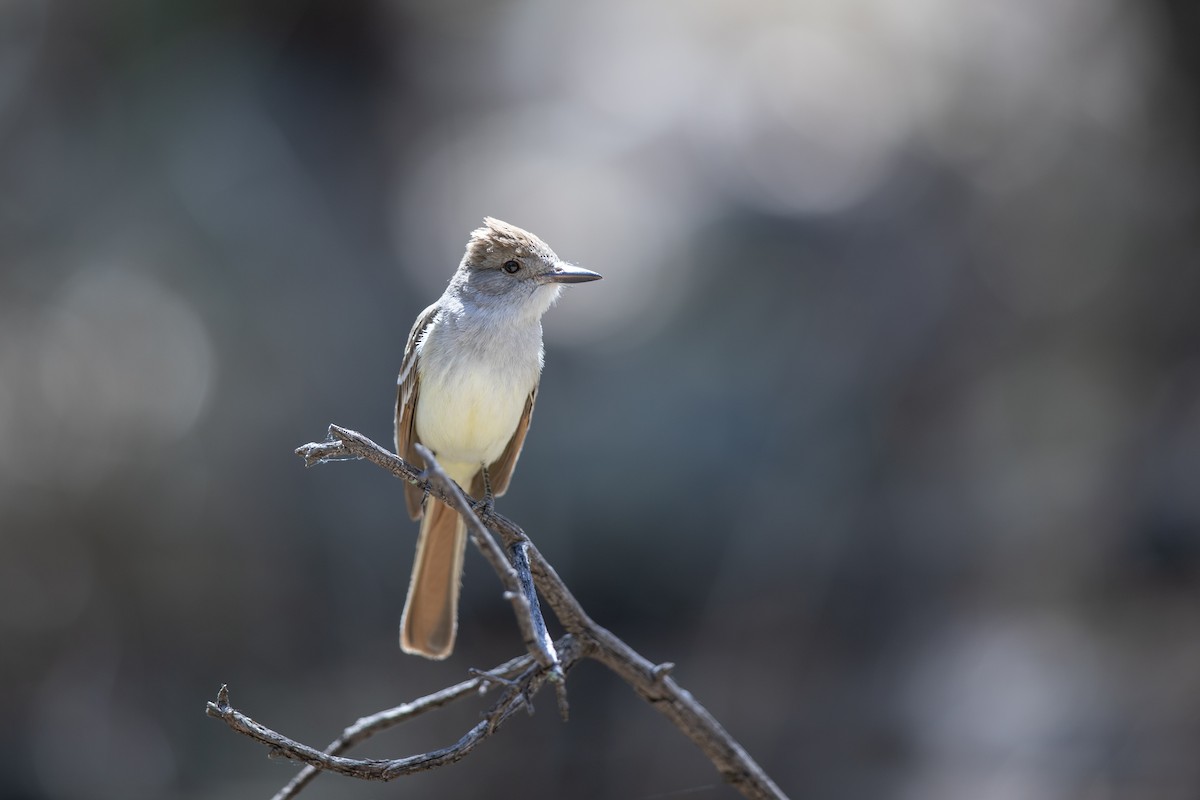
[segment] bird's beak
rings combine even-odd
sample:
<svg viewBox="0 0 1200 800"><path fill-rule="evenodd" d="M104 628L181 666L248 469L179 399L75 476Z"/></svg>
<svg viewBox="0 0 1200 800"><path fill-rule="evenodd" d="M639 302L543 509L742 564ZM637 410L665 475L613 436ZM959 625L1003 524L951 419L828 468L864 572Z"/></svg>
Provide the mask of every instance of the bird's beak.
<svg viewBox="0 0 1200 800"><path fill-rule="evenodd" d="M601 279L601 275L595 272L562 262L558 262L553 270L542 275L542 280L549 283L561 283L565 284L586 282Z"/></svg>

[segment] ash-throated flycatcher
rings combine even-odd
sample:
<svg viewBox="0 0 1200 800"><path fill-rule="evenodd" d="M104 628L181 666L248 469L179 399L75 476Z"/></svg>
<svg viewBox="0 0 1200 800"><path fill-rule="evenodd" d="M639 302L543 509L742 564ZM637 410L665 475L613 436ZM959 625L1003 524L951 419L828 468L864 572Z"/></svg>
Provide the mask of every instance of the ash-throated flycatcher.
<svg viewBox="0 0 1200 800"><path fill-rule="evenodd" d="M477 498L489 484L495 497L505 493L528 430L544 359L541 318L558 297L563 284L599 280L600 274L562 262L539 237L505 222L485 217L484 226L472 231L464 256L442 297L418 317L409 335L399 378L394 430L397 453L412 464L423 464L413 445L419 441L431 450L450 477ZM400 627L400 643L403 651L441 660L452 652L456 633L458 599L466 533L460 514L430 497L422 507L422 490L406 484L406 500L411 517L421 519L414 566Z"/></svg>

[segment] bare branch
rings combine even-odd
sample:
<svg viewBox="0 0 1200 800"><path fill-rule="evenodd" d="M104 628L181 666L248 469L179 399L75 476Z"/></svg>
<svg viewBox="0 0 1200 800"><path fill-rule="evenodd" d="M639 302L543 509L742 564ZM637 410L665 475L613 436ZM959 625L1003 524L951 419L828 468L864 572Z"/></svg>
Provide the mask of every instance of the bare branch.
<svg viewBox="0 0 1200 800"><path fill-rule="evenodd" d="M222 686L215 701L207 704L206 713L225 722L232 729L268 746L273 754L302 762L314 769L333 772L361 779L386 781L459 761L498 729L514 713L527 707L551 674L528 656L523 656L484 674L406 705L361 720L349 729L324 752L298 742L257 722L230 705L228 687ZM504 686L501 696L484 714L482 719L453 745L428 752L398 759L350 759L334 754L380 731L432 708L447 704L474 691L492 685ZM587 645L571 637L564 637L559 643L562 669L567 672L586 655ZM312 779L302 772L275 797L292 797ZM520 672L512 680L506 675L519 668Z"/></svg>
<svg viewBox="0 0 1200 800"><path fill-rule="evenodd" d="M525 655L513 659L487 672L476 671L475 677L413 701L361 718L347 728L323 750L327 755L339 755L372 736L431 710L443 707L465 697L481 694L495 687L508 685L533 663L531 656ZM318 766L306 765L293 779L274 796L273 800L287 800L297 794L322 771Z"/></svg>
<svg viewBox="0 0 1200 800"><path fill-rule="evenodd" d="M666 716L701 749L727 781L748 798L781 798L786 797L765 772L707 710L668 675L674 664L654 665L631 648L623 641L591 619L551 566L516 524L496 514L485 514L486 523L493 526L505 541L526 542L536 586L566 630L591 642L595 646L591 657L599 660L631 686L658 711Z"/></svg>
<svg viewBox="0 0 1200 800"><path fill-rule="evenodd" d="M208 703L208 714L225 720L230 727L269 746L272 751L309 764L276 798L292 797L312 778L309 769L333 771L362 778L384 780L458 761L494 731L513 713L526 705L547 679L555 683L565 713L562 675L583 658L598 659L666 717L701 749L725 779L748 799L787 800L781 790L712 715L670 676L673 663L653 664L591 618L519 526L482 502L470 500L441 470L431 456L424 454L431 467L428 474L355 432L331 424L326 442L304 445L296 450L308 465L357 458L365 459L424 490L464 515L475 542L503 581L530 654L428 697L364 719L349 728L323 752L291 740L256 722L230 706L223 686L216 703ZM360 760L343 758L337 754L380 730L481 688L487 681L507 687L481 721L452 746L424 754L391 760ZM556 646L550 641L536 607L539 592L568 633ZM500 537L510 556L506 559L491 534Z"/></svg>

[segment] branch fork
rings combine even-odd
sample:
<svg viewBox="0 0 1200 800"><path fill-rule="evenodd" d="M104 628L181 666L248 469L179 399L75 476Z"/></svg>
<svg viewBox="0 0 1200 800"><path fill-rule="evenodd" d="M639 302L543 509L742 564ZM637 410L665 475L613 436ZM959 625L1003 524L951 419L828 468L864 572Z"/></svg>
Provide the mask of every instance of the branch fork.
<svg viewBox="0 0 1200 800"><path fill-rule="evenodd" d="M417 445L428 467L423 471L353 430L331 425L325 442L305 444L295 451L309 465L362 458L413 484L458 511L465 519L471 539L501 579L503 597L512 605L526 653L487 671L472 670L469 679L408 703L359 719L322 750L301 744L253 720L230 704L228 687L222 685L215 701L207 704L206 713L269 748L271 753L304 763L304 767L273 799L292 798L323 770L363 779L384 781L460 761L522 707L533 714L532 699L547 682L554 686L561 717L567 719L566 676L584 658L600 661L666 717L701 749L724 779L748 799L787 800L782 791L709 712L671 678L674 663L652 664L612 633L594 622L518 525L497 513L489 502L471 500L446 474L430 451ZM374 734L468 696L485 693L500 688L499 698L484 712L481 720L452 745L421 754L393 759L349 759L340 754ZM539 592L567 633L556 642L549 636L539 605Z"/></svg>

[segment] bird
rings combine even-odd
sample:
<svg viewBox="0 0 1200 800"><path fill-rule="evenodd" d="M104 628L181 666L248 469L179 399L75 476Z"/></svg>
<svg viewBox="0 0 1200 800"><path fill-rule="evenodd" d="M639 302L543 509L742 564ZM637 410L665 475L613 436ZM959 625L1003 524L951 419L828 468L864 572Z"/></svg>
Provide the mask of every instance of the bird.
<svg viewBox="0 0 1200 800"><path fill-rule="evenodd" d="M528 431L544 362L541 316L558 300L564 285L599 280L602 275L562 261L547 244L531 232L487 216L482 226L472 231L462 259L442 296L418 316L408 336L397 384L395 436L396 454L415 465L425 464L415 447L419 443L430 450L447 474L474 497L483 496L486 503L506 492ZM453 653L457 629L457 610L466 537L465 523L458 513L413 484L405 484L406 504L411 517L420 521L415 557L400 627L400 646L404 652L440 661Z"/></svg>

